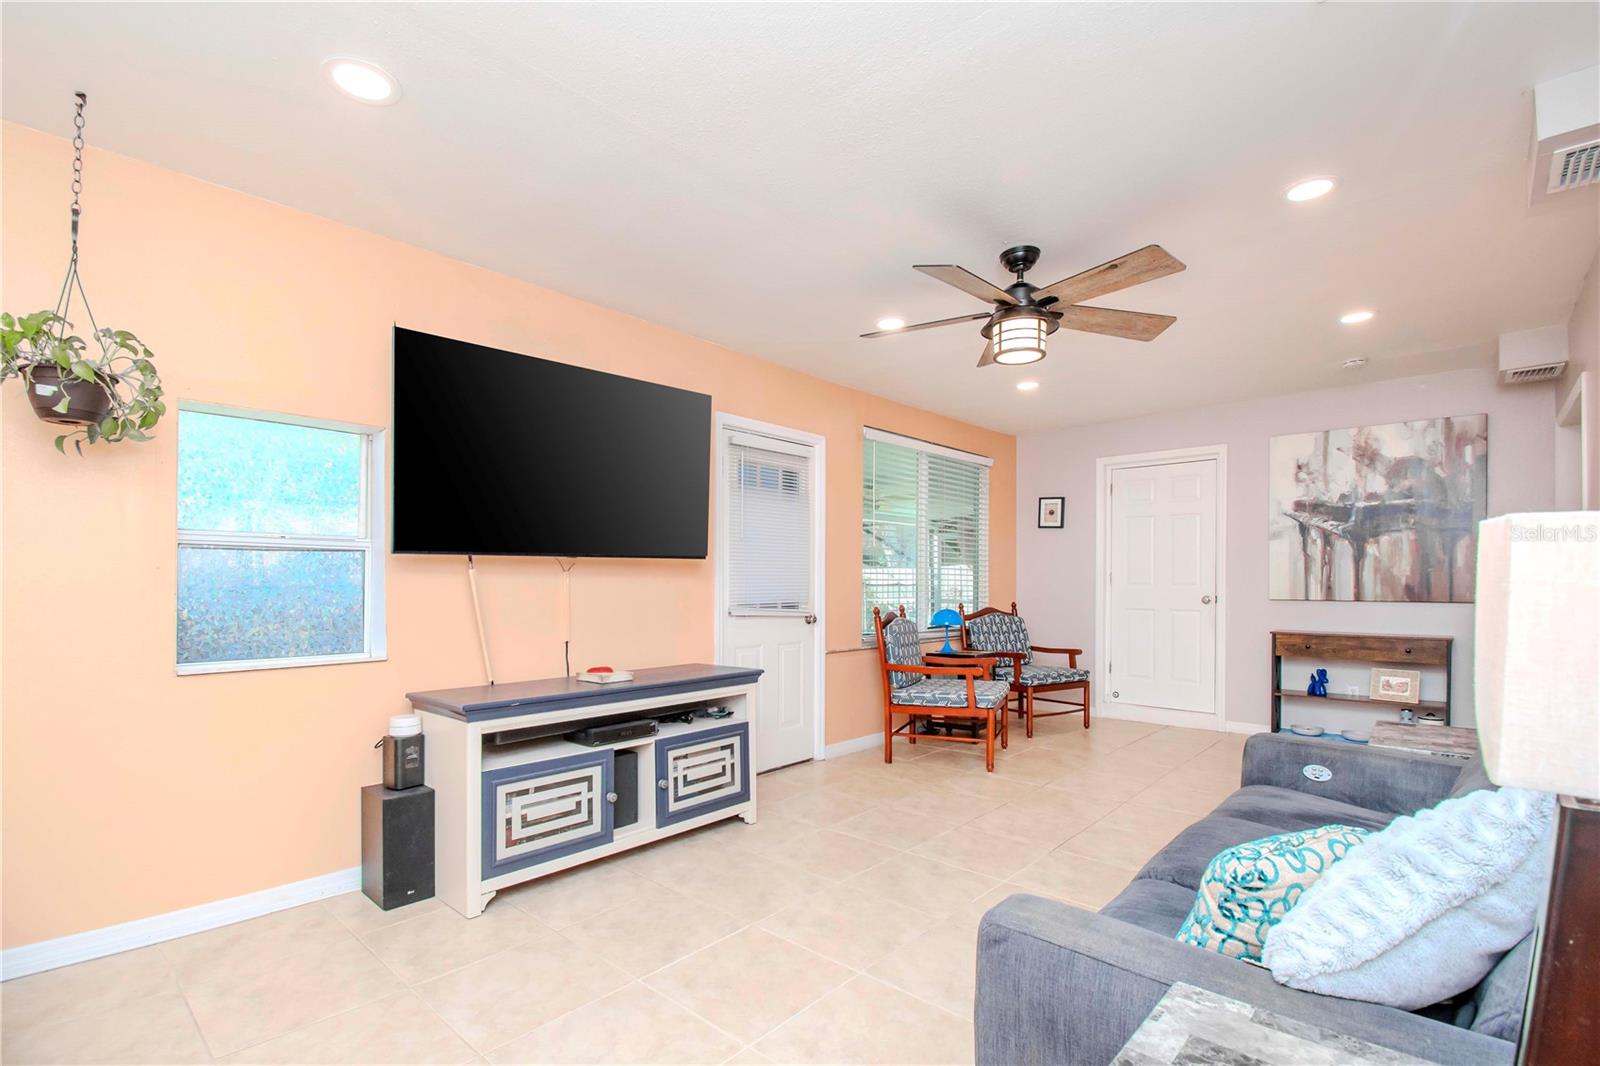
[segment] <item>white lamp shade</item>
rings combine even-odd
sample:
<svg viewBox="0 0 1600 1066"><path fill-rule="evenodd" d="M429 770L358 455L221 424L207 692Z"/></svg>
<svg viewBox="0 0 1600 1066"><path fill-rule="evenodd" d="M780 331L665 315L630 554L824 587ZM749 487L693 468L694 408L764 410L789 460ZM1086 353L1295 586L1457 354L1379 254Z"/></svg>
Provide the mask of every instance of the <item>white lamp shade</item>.
<svg viewBox="0 0 1600 1066"><path fill-rule="evenodd" d="M1600 512L1510 514L1486 520L1479 526L1475 652L1475 700L1477 724L1489 778L1497 784L1600 799Z"/></svg>

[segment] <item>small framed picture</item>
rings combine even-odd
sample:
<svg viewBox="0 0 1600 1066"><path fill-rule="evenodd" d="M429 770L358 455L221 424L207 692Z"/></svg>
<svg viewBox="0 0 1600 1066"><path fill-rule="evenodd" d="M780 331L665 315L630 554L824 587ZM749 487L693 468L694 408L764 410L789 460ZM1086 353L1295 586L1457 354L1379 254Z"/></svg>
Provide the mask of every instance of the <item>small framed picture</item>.
<svg viewBox="0 0 1600 1066"><path fill-rule="evenodd" d="M1043 497L1038 499L1038 527L1044 529L1059 529L1064 528L1064 497Z"/></svg>
<svg viewBox="0 0 1600 1066"><path fill-rule="evenodd" d="M1373 667L1371 671L1369 696L1372 700L1416 706L1420 701L1420 671Z"/></svg>

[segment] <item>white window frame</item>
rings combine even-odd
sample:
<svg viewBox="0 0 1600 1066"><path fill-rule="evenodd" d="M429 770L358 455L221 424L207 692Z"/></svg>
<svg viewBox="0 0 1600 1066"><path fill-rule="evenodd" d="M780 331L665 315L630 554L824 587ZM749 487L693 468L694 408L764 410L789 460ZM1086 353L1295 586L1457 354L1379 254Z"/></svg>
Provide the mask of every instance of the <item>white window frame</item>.
<svg viewBox="0 0 1600 1066"><path fill-rule="evenodd" d="M177 529L178 547L206 547L257 550L261 549L360 550L365 554L364 585L364 649L356 653L196 663L176 663L177 650L174 646L175 669L178 676L344 664L386 660L385 525L387 513L385 492L386 436L385 428L211 403L182 401L179 410L356 434L363 438L364 452L360 507L361 527L357 536L322 536ZM177 611L176 590L174 586L174 619Z"/></svg>
<svg viewBox="0 0 1600 1066"><path fill-rule="evenodd" d="M863 440L897 445L928 455L936 455L984 467L981 506L982 522L980 527L982 567L980 576L981 595L988 595L990 581L989 562L991 510L989 496L993 458L888 431L866 425L863 429ZM916 564L917 591L931 590L930 563L920 548L926 541L925 531L919 528L917 539L919 549ZM926 514L926 497L928 486L926 465L918 463L919 514ZM943 638L944 629L927 627L925 620L917 619L922 639ZM861 637L862 647L876 646L876 635L870 632L870 619ZM864 616L874 604L866 603L866 583L863 576L861 592ZM968 608L978 608L981 604L968 604Z"/></svg>

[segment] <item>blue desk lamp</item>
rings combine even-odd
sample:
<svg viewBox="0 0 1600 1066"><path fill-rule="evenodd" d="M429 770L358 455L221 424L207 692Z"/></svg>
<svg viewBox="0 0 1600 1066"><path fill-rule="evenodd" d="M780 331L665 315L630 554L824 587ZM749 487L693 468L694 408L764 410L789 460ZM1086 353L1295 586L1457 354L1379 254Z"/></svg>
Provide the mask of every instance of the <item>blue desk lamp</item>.
<svg viewBox="0 0 1600 1066"><path fill-rule="evenodd" d="M945 608L936 612L930 621L930 626L945 628L945 642L939 653L948 655L954 651L949 641L949 629L953 626L959 627L962 623L961 615L955 609Z"/></svg>

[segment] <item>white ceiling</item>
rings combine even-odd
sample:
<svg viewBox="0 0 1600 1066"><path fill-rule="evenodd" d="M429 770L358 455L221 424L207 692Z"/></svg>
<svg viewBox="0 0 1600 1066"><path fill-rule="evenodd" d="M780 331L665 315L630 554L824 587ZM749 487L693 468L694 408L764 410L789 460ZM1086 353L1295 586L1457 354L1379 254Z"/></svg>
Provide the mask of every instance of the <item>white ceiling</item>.
<svg viewBox="0 0 1600 1066"><path fill-rule="evenodd" d="M1499 332L1563 321L1596 249L1600 188L1562 195L1536 210L1527 203L1533 84L1599 63L1597 4L923 5L97 5L6 3L3 10L3 117L64 135L74 88L90 93L90 143L420 245L822 376L995 428L1017 431L1486 362ZM1095 303L1178 315L1179 323L1150 345L1062 331L1037 367L976 369L979 323L877 340L855 338L885 314L916 321L982 310L984 305L909 269L914 262L955 262L1002 282L997 253L1022 241L1044 248L1032 280L1042 285L1148 243L1164 244L1189 270ZM370 58L399 78L404 97L392 107L367 107L334 94L318 69L334 53ZM1280 193L1292 180L1328 172L1343 184L1325 201L1290 206ZM1359 306L1379 311L1366 327L1340 327L1337 314ZM1024 376L1044 384L1029 396L1012 388ZM1339 368L1355 354L1372 360L1362 372Z"/></svg>

